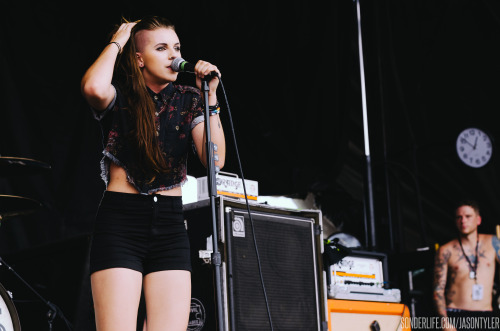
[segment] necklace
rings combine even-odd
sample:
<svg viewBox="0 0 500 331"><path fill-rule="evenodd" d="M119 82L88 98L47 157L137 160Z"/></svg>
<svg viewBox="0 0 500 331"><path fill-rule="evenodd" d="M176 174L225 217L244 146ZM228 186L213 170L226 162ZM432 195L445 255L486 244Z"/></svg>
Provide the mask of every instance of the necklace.
<svg viewBox="0 0 500 331"><path fill-rule="evenodd" d="M476 262L475 265L473 265L468 257L465 252L461 241L461 239L459 236L458 238L461 249L469 265L471 270L469 274L469 278L477 281L477 268L479 260L478 252L479 234L477 234L477 240L475 252L475 258Z"/></svg>

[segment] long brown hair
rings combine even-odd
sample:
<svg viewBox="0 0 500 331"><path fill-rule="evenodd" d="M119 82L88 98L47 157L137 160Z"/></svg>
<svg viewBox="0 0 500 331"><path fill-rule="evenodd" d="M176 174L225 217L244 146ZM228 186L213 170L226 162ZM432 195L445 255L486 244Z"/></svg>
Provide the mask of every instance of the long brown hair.
<svg viewBox="0 0 500 331"><path fill-rule="evenodd" d="M135 37L137 33L142 30L154 30L160 28L167 28L175 30L174 25L166 19L156 16L149 16L138 21L136 25L132 28L130 38L123 49L123 53L117 64L117 69L121 78L121 87L127 98L130 114L135 123L133 135L137 145L139 168L146 174L152 177L152 182L158 174L168 172L169 170L159 144L155 126L155 106L147 89L145 81L136 59L136 42Z"/></svg>

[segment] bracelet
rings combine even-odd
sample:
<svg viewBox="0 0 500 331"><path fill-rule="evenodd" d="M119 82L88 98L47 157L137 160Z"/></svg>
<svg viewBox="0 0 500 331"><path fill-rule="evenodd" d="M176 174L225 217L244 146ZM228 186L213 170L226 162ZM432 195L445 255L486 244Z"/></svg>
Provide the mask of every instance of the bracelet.
<svg viewBox="0 0 500 331"><path fill-rule="evenodd" d="M211 110L210 111L210 116L216 115L220 113L220 107L215 108L217 109Z"/></svg>
<svg viewBox="0 0 500 331"><path fill-rule="evenodd" d="M121 54L122 50L121 46L118 42L114 41L112 41L108 43L108 45L111 44L115 44L118 48L118 54Z"/></svg>
<svg viewBox="0 0 500 331"><path fill-rule="evenodd" d="M218 102L217 101L216 105L212 106L209 106L209 111L211 116L216 115L220 113L220 107Z"/></svg>

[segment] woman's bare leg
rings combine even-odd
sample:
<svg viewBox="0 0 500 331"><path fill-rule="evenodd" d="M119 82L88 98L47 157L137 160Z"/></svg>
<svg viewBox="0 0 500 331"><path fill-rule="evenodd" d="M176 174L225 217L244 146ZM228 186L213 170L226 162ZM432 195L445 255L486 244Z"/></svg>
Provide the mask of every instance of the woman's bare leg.
<svg viewBox="0 0 500 331"><path fill-rule="evenodd" d="M144 292L146 301L147 321L147 331L186 331L189 319L191 296L191 272L182 270L169 270L150 273L144 277Z"/></svg>
<svg viewBox="0 0 500 331"><path fill-rule="evenodd" d="M95 272L91 276L92 293L93 297L96 321L97 331L136 331L137 317L142 285L142 273L133 270L124 268L112 268Z"/></svg>

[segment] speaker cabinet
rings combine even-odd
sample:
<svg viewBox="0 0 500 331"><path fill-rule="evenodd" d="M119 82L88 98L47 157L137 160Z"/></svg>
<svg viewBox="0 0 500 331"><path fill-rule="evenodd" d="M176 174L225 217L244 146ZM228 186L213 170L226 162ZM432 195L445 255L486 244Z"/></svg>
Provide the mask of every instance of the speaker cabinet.
<svg viewBox="0 0 500 331"><path fill-rule="evenodd" d="M225 197L216 197L216 224L219 250L222 255L221 274L221 289L223 300L224 330L270 330L270 319L275 330L326 330L327 326L325 274L322 267L323 238L321 228L321 212L316 210L294 211L275 208L250 202L248 209L244 201L236 200ZM191 315L188 330L218 330L217 309L214 279L214 266L205 264L199 256L199 251L211 251L212 228L210 201L206 200L185 206L185 216L191 243L191 250L193 266Z"/></svg>
<svg viewBox="0 0 500 331"><path fill-rule="evenodd" d="M403 319L409 319L410 315L408 307L403 304L394 303L363 301L344 300L328 299L328 308L330 316L328 323L330 331L359 330L372 330L371 326L377 324L380 330L410 331L409 323L403 322Z"/></svg>

